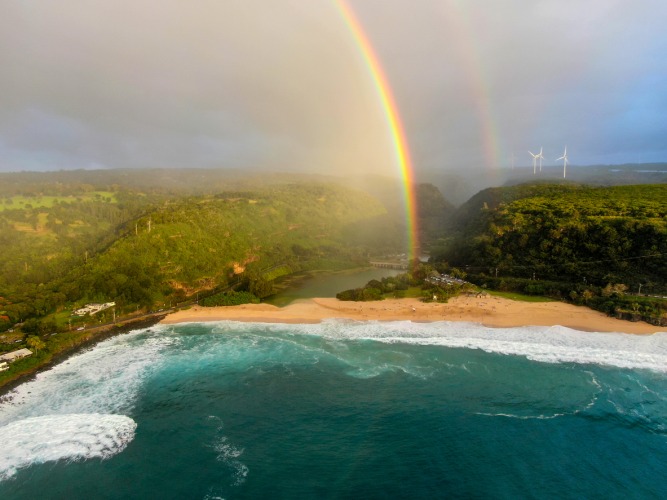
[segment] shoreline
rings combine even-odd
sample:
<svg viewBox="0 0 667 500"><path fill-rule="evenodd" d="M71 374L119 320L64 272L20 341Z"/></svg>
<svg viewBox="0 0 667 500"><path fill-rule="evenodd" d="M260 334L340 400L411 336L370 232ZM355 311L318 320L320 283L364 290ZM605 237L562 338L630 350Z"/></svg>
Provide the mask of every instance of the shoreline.
<svg viewBox="0 0 667 500"><path fill-rule="evenodd" d="M91 336L81 340L79 343L53 354L49 360L42 364L25 370L19 373L13 378L0 385L0 403L2 403L7 394L20 385L26 382L33 380L40 373L48 370L75 355L90 348L103 341L116 336L121 335L140 328L147 328L156 324L166 317L166 314L154 317L131 320L127 321L119 326L114 325L100 329L99 331L91 331Z"/></svg>
<svg viewBox="0 0 667 500"><path fill-rule="evenodd" d="M309 324L319 323L326 319L344 319L358 321L398 321L431 322L442 321L476 323L491 328L503 328L529 326L561 326L584 332L610 332L639 335L649 335L660 332L667 332L666 328L643 322L634 322L614 318L589 308L561 302L522 302L495 296L479 297L457 296L444 303L425 303L415 298L391 299L368 302L351 302L330 298L299 299L282 308L266 303L235 306L211 307L197 306L153 317L129 321L121 326L113 326L98 332L74 346L54 354L46 363L20 373L0 386L0 402L16 387L76 354L112 337L157 324L167 325L171 324L225 321L252 322L258 323Z"/></svg>
<svg viewBox="0 0 667 500"><path fill-rule="evenodd" d="M318 323L326 319L345 319L361 321L406 321L424 322L445 321L478 323L489 328L502 328L528 326L562 326L585 332L611 332L646 335L667 331L667 329L644 322L634 322L614 318L584 306L578 306L562 302L522 302L495 296L479 297L457 296L444 303L425 303L416 298L388 299L382 301L362 302L340 301L334 298L317 298L296 300L283 308L264 303L235 306L211 307L194 306L190 309L178 311L167 315L159 324L173 324L191 322L233 321L275 323Z"/></svg>

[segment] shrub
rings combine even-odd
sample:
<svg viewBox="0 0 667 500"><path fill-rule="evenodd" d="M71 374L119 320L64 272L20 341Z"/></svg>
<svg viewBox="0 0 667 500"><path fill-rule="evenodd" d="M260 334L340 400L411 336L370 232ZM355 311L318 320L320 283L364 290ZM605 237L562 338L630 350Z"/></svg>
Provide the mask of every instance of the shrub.
<svg viewBox="0 0 667 500"><path fill-rule="evenodd" d="M244 292L226 291L228 292L223 292L204 298L199 301L200 305L207 307L226 306L230 306L251 303L259 303L259 299L253 294L249 292Z"/></svg>

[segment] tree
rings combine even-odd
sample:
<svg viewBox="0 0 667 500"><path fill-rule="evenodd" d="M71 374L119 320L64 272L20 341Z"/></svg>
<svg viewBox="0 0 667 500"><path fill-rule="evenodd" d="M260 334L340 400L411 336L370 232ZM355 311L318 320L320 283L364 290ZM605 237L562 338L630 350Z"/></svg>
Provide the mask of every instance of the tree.
<svg viewBox="0 0 667 500"><path fill-rule="evenodd" d="M588 301L594 297L594 293L590 290L588 288L581 293L581 297L582 297L584 303L588 303Z"/></svg>
<svg viewBox="0 0 667 500"><path fill-rule="evenodd" d="M627 285L623 284L614 284L608 283L602 291L601 293L603 297L618 296L622 296L628 289Z"/></svg>
<svg viewBox="0 0 667 500"><path fill-rule="evenodd" d="M33 350L36 351L42 350L42 349L46 348L46 345L39 337L35 336L29 336L26 341L27 346Z"/></svg>
<svg viewBox="0 0 667 500"><path fill-rule="evenodd" d="M270 295L273 293L273 289L272 282L266 280L259 278L261 279L252 280L249 285L249 290L252 294L261 299Z"/></svg>
<svg viewBox="0 0 667 500"><path fill-rule="evenodd" d="M457 268L452 268L449 273L452 277L460 279L465 279L467 275L466 274L465 272Z"/></svg>

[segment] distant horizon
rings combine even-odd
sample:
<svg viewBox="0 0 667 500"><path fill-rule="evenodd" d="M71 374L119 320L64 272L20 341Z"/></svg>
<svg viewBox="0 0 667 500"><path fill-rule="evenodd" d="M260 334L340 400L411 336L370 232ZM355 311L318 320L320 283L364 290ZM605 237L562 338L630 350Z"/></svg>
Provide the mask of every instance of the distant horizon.
<svg viewBox="0 0 667 500"><path fill-rule="evenodd" d="M226 171L250 175L259 173L292 174L333 177L347 176L350 174L343 174L334 172L310 170L305 168L256 167L249 169L242 167L194 166L131 166L105 167L101 166L81 167L58 167L39 169L7 170L0 170L0 174L41 173L69 172L84 171L88 172L101 171L138 171L163 170L168 171L187 170ZM588 168L634 167L651 166L667 166L667 160L638 163L634 162L614 163L592 163L586 164L568 163L567 168L583 169ZM457 176L473 175L477 173L468 171L463 172L455 170L434 168L417 170L417 178L422 174L428 174L436 172ZM505 165L493 167L494 171L512 172L518 170L532 170L532 164L517 164L513 167ZM357 173L356 176L377 176L398 179L398 172L382 172L372 171L367 173ZM562 169L562 165L552 164L543 164L542 171L547 170ZM539 176L539 170L535 176Z"/></svg>

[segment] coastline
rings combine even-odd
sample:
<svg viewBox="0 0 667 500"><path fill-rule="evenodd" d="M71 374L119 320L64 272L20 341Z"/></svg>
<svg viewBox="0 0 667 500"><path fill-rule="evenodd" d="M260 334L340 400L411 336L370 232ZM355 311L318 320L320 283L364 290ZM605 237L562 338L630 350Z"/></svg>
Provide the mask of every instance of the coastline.
<svg viewBox="0 0 667 500"><path fill-rule="evenodd" d="M167 315L159 324L172 324L190 322L208 322L225 320L247 322L290 323L317 323L332 318L365 321L400 321L409 320L419 322L445 321L478 323L490 328L501 328L527 326L562 326L581 331L596 332L612 332L645 335L666 331L664 327L655 326L645 322L633 322L617 319L586 307L559 302L522 302L495 296L479 297L457 296L444 303L425 303L415 298L393 299L370 302L351 302L330 298L301 299L283 307L266 304L250 304L222 307L206 307L196 306Z"/></svg>
<svg viewBox="0 0 667 500"><path fill-rule="evenodd" d="M111 337L158 323L166 325L182 323L228 321L270 323L318 323L326 319L344 319L360 321L403 321L426 322L444 321L477 323L490 328L503 328L527 326L562 326L584 332L613 332L638 335L649 335L667 330L644 322L632 322L611 317L586 307L560 302L522 302L495 296L479 297L457 296L444 303L425 303L415 298L391 299L369 302L351 302L330 298L299 299L284 307L280 307L264 303L222 307L205 307L197 306L149 318L131 320L119 327L114 326L95 332L75 345L56 353L45 363L17 374L11 379L0 385L0 400L14 388L75 354Z"/></svg>
<svg viewBox="0 0 667 500"><path fill-rule="evenodd" d="M80 352L93 347L97 344L107 339L138 329L147 328L161 321L166 315L162 314L148 318L132 319L124 322L119 326L114 325L97 329L91 329L89 336L85 337L81 341L54 354L44 363L27 369L18 373L12 378L4 382L0 386L0 404L4 399L4 397L16 387L28 381L32 380L41 372L46 371Z"/></svg>

